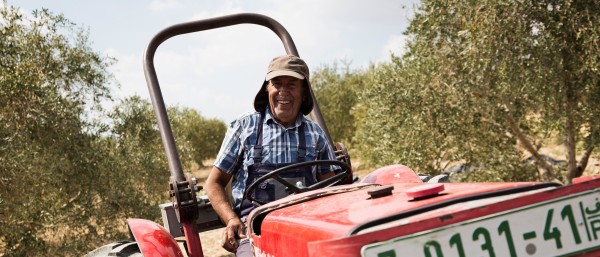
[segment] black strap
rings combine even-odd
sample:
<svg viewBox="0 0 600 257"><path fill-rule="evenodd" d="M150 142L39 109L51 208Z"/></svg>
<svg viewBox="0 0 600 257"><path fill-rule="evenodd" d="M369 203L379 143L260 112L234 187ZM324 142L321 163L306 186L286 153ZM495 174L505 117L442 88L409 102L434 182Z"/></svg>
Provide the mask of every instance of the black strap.
<svg viewBox="0 0 600 257"><path fill-rule="evenodd" d="M298 136L299 136L298 155L298 162L304 162L306 158L306 143L304 131L303 126L304 128L304 123L302 123L301 126L298 127L299 131Z"/></svg>
<svg viewBox="0 0 600 257"><path fill-rule="evenodd" d="M264 118L264 114L265 110L260 113L259 123L257 127L257 137L256 142L253 148L253 151L252 156L254 160L254 163L260 163L262 159L262 135Z"/></svg>
<svg viewBox="0 0 600 257"><path fill-rule="evenodd" d="M253 148L252 157L254 159L254 163L261 163L262 159L262 137L264 117L264 111L260 113L259 123L257 127L257 136L256 143ZM299 140L298 149L298 162L304 162L306 158L306 142L305 135L303 127L304 127L304 123L301 123L301 126L297 127Z"/></svg>

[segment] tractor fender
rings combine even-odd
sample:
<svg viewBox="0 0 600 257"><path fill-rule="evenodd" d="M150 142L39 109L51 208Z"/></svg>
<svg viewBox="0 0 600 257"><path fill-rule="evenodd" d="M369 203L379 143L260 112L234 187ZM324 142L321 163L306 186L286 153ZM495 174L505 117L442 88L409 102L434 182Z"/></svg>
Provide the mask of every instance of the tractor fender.
<svg viewBox="0 0 600 257"><path fill-rule="evenodd" d="M421 179L413 170L406 166L397 164L395 165L390 165L379 168L373 171L363 178L361 182L364 183L373 183L383 185L389 185L397 183L424 183Z"/></svg>
<svg viewBox="0 0 600 257"><path fill-rule="evenodd" d="M140 250L145 257L184 257L184 256L178 244L168 231L160 225L152 221L141 219L128 219L127 221L130 231L138 245Z"/></svg>

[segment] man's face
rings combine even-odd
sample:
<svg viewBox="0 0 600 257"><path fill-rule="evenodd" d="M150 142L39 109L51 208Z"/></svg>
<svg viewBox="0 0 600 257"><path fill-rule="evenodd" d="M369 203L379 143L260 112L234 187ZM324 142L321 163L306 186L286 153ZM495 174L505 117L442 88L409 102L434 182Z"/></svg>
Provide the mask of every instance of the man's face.
<svg viewBox="0 0 600 257"><path fill-rule="evenodd" d="M304 96L303 81L294 77L288 76L279 76L270 80L267 89L269 97L269 104L271 111L274 116L275 120L286 127L294 123L299 112Z"/></svg>

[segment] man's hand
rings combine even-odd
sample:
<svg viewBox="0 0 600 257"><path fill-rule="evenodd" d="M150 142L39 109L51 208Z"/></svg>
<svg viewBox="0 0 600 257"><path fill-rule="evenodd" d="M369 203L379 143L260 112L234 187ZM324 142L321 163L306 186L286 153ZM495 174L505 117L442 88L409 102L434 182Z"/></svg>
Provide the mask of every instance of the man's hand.
<svg viewBox="0 0 600 257"><path fill-rule="evenodd" d="M246 237L244 229L244 225L232 208L225 190L225 188L233 176L222 171L215 167L214 166L205 183L205 190L213 208L224 223L226 223L226 227L223 232L221 240L221 244L223 248L230 252L235 252L239 245L238 240Z"/></svg>
<svg viewBox="0 0 600 257"><path fill-rule="evenodd" d="M232 218L227 222L226 227L223 231L222 239L221 243L223 248L230 252L235 253L238 247L238 243L240 239L246 238L244 229L244 225L239 218L235 217L237 218Z"/></svg>

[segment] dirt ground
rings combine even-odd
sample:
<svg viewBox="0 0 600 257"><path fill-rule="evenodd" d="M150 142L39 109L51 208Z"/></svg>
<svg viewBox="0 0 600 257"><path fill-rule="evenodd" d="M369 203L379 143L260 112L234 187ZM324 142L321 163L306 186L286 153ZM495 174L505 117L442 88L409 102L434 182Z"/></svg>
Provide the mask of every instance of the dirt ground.
<svg viewBox="0 0 600 257"><path fill-rule="evenodd" d="M220 237L222 233L223 229L219 229L200 233L200 238L203 250L204 256L211 257L235 257L235 255L223 249L220 245Z"/></svg>

